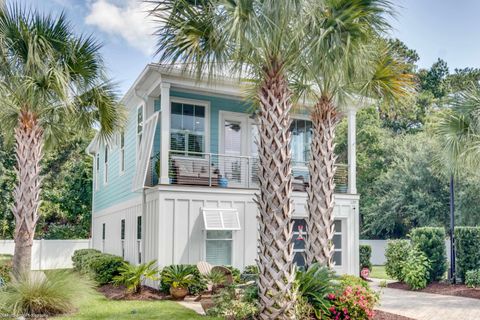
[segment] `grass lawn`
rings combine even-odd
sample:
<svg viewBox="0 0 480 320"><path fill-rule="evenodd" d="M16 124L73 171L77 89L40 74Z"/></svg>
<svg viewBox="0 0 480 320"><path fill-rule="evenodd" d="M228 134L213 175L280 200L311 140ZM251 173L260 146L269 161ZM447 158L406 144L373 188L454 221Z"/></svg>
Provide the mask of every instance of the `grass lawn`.
<svg viewBox="0 0 480 320"><path fill-rule="evenodd" d="M197 315L194 311L187 309L173 301L119 301L107 300L102 294L96 293L92 297L86 298L81 304L78 312L74 315L52 318L58 320L76 319L77 320L92 320L109 319L113 320L146 319L173 319L177 320L198 319L212 320L216 318Z"/></svg>
<svg viewBox="0 0 480 320"><path fill-rule="evenodd" d="M370 276L371 278L384 279L393 280L392 278L387 275L385 270L385 266L380 266L376 265L378 266L373 266L371 271Z"/></svg>

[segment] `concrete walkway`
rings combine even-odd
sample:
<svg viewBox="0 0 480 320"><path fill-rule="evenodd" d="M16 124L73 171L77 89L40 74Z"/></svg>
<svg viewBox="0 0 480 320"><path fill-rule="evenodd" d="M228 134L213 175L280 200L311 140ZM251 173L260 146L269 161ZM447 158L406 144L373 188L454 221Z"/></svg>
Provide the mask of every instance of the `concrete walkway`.
<svg viewBox="0 0 480 320"><path fill-rule="evenodd" d="M467 298L434 294L401 290L400 289L382 288L379 287L379 281L374 280L371 286L380 292L380 305L377 309L415 319L422 320L450 320L454 319L465 320L475 320L480 319L480 300Z"/></svg>

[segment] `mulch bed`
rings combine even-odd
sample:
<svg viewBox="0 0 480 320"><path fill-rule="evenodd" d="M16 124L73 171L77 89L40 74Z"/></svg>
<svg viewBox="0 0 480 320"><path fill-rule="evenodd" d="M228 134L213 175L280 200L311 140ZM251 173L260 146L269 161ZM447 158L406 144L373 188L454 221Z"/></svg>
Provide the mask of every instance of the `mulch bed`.
<svg viewBox="0 0 480 320"><path fill-rule="evenodd" d="M100 286L97 290L104 295L109 299L114 300L163 300L167 298L165 294L159 291L152 288L146 286L142 286L140 293L134 294L130 293L126 293L125 287L121 286L115 286L111 284Z"/></svg>
<svg viewBox="0 0 480 320"><path fill-rule="evenodd" d="M457 296L478 299L480 299L480 289L469 288L463 284L452 284L440 282L435 282L430 284L425 288L417 291L421 292L437 294L453 296ZM398 282L394 282L387 285L388 288L398 289L411 291L406 284Z"/></svg>
<svg viewBox="0 0 480 320"><path fill-rule="evenodd" d="M414 319L386 312L378 310L375 310L375 313L374 320L414 320Z"/></svg>

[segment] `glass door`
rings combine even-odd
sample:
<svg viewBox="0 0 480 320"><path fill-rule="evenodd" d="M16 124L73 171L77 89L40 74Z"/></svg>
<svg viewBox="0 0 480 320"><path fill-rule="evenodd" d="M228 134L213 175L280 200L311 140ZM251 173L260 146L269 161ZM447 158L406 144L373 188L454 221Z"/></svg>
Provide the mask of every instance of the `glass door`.
<svg viewBox="0 0 480 320"><path fill-rule="evenodd" d="M247 180L249 175L248 170L249 166L248 159L246 156L247 150L247 115L242 114L228 113L222 113L221 122L221 151L222 155L219 156L219 165L222 178L226 179L225 183L232 187L247 187Z"/></svg>

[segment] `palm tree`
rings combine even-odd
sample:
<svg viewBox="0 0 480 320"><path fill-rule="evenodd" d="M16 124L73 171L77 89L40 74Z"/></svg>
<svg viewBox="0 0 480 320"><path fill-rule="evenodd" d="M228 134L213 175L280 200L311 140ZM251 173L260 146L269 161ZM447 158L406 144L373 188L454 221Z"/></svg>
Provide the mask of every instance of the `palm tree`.
<svg viewBox="0 0 480 320"><path fill-rule="evenodd" d="M12 210L15 217L15 246L13 262L14 273L19 274L31 269L31 252L39 211L42 181L41 170L44 146L51 146L70 132L90 129L95 125L100 128L102 137L109 138L123 119L122 114L117 107L116 98L111 86L105 79L98 43L91 37L73 35L73 27L67 22L63 14L54 17L14 6L0 5L0 106L0 120L4 129L14 133L16 160L17 181L14 193L14 204Z"/></svg>
<svg viewBox="0 0 480 320"><path fill-rule="evenodd" d="M480 156L480 89L477 84L473 84L461 92L456 93L447 100L448 107L437 114L432 123L432 130L438 141L440 148L439 154L435 160L438 169L449 176L450 192L450 247L451 253L450 278L454 284L456 280L455 271L455 248L454 239L455 217L455 178L466 171L478 168Z"/></svg>
<svg viewBox="0 0 480 320"><path fill-rule="evenodd" d="M393 12L389 0L354 1L348 0L327 0L308 2L303 16L305 35L303 39L303 62L299 67L297 77L298 87L315 103L310 114L313 129L309 167L309 182L307 204L309 215L307 220L306 263L310 266L314 261L331 266L333 250L332 240L334 231L333 218L336 160L334 139L336 127L341 119L343 107L362 96L366 97L395 99L404 96L411 90L412 76L406 72L406 65L392 57L390 48L381 37L383 31L389 26L385 17Z"/></svg>
<svg viewBox="0 0 480 320"><path fill-rule="evenodd" d="M298 59L299 31L299 15L302 1L294 0L237 0L233 1L211 0L166 0L164 1L149 1L157 4L151 13L160 24L156 33L158 41L157 47L161 62L171 65L181 63L186 72L193 72L199 77L206 74L208 78L220 74L228 74L251 81L254 87L253 98L258 106L259 138L257 142L259 151L259 170L258 175L260 192L256 197L259 213L258 265L260 274L259 279L259 287L261 306L260 317L264 319L283 319L292 317L294 275L292 237L292 203L291 199L292 187L290 136L289 128L291 121L289 112L292 106L292 93L289 87L287 75Z"/></svg>

